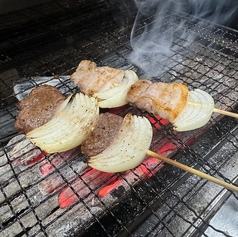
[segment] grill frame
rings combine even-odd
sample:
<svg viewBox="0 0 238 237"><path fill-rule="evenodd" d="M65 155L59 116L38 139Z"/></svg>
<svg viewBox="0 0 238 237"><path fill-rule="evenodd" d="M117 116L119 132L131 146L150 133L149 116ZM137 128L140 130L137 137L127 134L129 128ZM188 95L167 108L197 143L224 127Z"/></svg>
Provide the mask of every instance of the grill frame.
<svg viewBox="0 0 238 237"><path fill-rule="evenodd" d="M55 74L68 75L73 72L81 59L89 58L101 65L106 64L113 67L119 67L123 69L134 69L140 77L144 73L129 63L126 57L130 52L129 33L130 27L126 28L121 26L120 18L126 14L118 11L118 7L101 0L91 13L90 19L102 23L101 28L91 32L90 23L87 23L86 14L91 11L93 2L83 2L78 6L86 20L82 23L77 16L77 12L72 7L66 7L65 2L58 3L54 2L42 5L42 9L53 9L56 5L60 10L64 9L68 14L55 18L47 25L52 15L43 14L46 18L42 18L42 12L37 8L32 8L0 17L2 21L9 17L14 24L18 15L27 21L23 24L20 20L19 25L23 31L17 34L7 26L1 33L5 33L5 38L1 43L0 51L4 60L0 67L1 72L6 73L7 69L17 68L9 73L5 84L5 88L0 90L8 93L2 100L2 111L4 120L2 123L8 130L3 132L4 137L1 146L8 140L17 134L12 128L17 114L14 106L16 99L12 93L13 89L12 81L8 82L11 77L14 82L21 77L41 76ZM153 216L171 233L169 225L155 213L161 203L168 205L167 200L172 197L178 197L173 193L191 176L171 166L166 165L149 180L141 180L140 184L131 187L131 191L126 197L122 196L114 207L106 208L108 213L104 217L95 216L95 223L88 223L86 228L90 228L83 234L87 236L98 234L98 236L128 236L133 235L133 230L149 216ZM162 136L169 138L173 141L179 141L178 150L167 154L177 160L204 170L209 173L214 172L213 168L209 161L222 145L229 143L235 145L230 140L230 136L234 137L238 127L236 119L226 118L218 118L219 122L212 120L205 134L201 132L196 133L196 141L191 145L182 142L170 128L165 128L159 119L155 122L162 127ZM237 31L224 27L213 26L214 32L204 33L202 41L208 41L210 48L224 57L237 58L236 46L237 42ZM31 200L27 196L26 190L19 181L10 160L9 162L14 176L33 213L35 208ZM17 215L13 209L14 218L9 220L8 223L15 219L20 224L23 232L19 234L27 234L29 229L24 226L21 219L26 214L24 210ZM204 142L209 134L211 134L208 150L202 155L195 152ZM35 214L37 221L40 226L40 233L44 236L49 236L40 218ZM58 51L64 44L71 54L54 54L54 50ZM106 36L109 41L110 49L105 49L101 40ZM132 24L136 10L132 10L132 16L126 16L126 21ZM128 215L129 220L125 218L125 213L137 208L137 212L132 216ZM203 233L203 229L200 224L194 234L195 236ZM11 202L14 196L9 199L5 196L5 204L12 208ZM222 195L221 199L226 199L231 193L221 190ZM86 44L79 45L74 44L78 37ZM36 12L39 18L31 19L30 12ZM25 29L32 29L32 36L25 35ZM168 208L176 216L180 216L179 212L174 211L172 206ZM228 107L237 112L237 106L233 108L236 101ZM151 192L147 200L142 196L147 192ZM62 58L67 55L73 56L69 61ZM210 215L208 215L201 219L205 224ZM225 48L221 46L223 39L227 43ZM115 219L115 223L107 224L111 218ZM203 185L209 185L206 181L198 180ZM1 184L1 193L6 194L3 190L5 184ZM46 48L40 42L49 42ZM218 172L219 178L228 179ZM117 30L110 31L115 23ZM101 48L97 51L88 50L90 47L94 49ZM187 206L181 198L180 204ZM214 132L219 140L213 139ZM75 26L82 26L75 31ZM9 32L16 34L13 38ZM94 13L97 9L101 10L96 14ZM114 22L109 22L112 16ZM40 30L35 33L37 26ZM66 24L71 21L70 27ZM83 53L77 57L78 52ZM156 224L152 228L158 228ZM54 46L54 39L57 43ZM172 172L173 176L168 177ZM64 181L69 185L68 180ZM221 47L217 50L217 45ZM215 65L219 63L218 59ZM157 187L159 182L161 186ZM59 28L62 23L63 27ZM45 58L49 59L44 62ZM72 16L68 16L70 12Z"/></svg>

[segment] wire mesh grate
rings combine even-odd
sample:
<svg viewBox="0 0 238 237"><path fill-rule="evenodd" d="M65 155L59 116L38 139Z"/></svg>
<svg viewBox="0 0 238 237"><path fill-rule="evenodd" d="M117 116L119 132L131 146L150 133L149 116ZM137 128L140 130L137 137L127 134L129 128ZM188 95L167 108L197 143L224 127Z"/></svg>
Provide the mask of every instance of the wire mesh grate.
<svg viewBox="0 0 238 237"><path fill-rule="evenodd" d="M46 4L6 15L0 17L1 26L0 53L1 51L0 76L1 106L0 113L0 140L1 144L0 157L0 233L4 236L155 236L210 236L210 232L227 236L226 230L208 222L211 217L230 196L237 198L235 194L195 176L190 175L172 166L149 160L137 169L122 174L106 175L88 168L80 152L76 149L67 153L48 155L24 142L24 137L18 135L13 127L17 113L15 105L21 96L25 97L29 90L42 84L56 82L56 87L66 94L77 90L68 78L82 59L91 59L99 65L106 65L118 68L135 70L141 78L147 77L141 69L130 63L128 59L131 53L130 35L136 10L133 6L124 6L115 1L78 1L53 1ZM185 14L166 16L165 30L175 29L178 22L184 22L185 35L178 31L170 54L164 57L161 63L164 72L160 78L152 77L153 81L159 80L183 82L190 88L198 88L208 91L213 97L218 108L237 111L237 53L238 49L236 32L230 29L206 23L200 19L193 19ZM129 112L146 115L150 119L155 134L151 149L229 182L237 183L237 152L238 142L237 138L238 126L236 119L214 115L208 124L200 130L177 134L169 125L164 124L163 120L133 108L126 107L118 113L122 116ZM145 18L137 29L136 34L141 34L147 22L153 23L150 18ZM59 204L59 197L63 192L70 196ZM65 208L59 207L72 199L73 203ZM28 88L23 91L16 91L22 84Z"/></svg>

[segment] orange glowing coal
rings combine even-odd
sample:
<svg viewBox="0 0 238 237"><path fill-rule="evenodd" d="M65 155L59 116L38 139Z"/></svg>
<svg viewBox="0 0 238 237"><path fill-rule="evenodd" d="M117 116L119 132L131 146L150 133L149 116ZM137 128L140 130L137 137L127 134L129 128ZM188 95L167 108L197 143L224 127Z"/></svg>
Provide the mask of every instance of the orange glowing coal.
<svg viewBox="0 0 238 237"><path fill-rule="evenodd" d="M130 183L128 176L130 172L125 172L120 175L98 171L94 169L91 169L79 178L69 186L63 189L60 193L58 199L58 203L61 208L66 208L80 201L80 199L85 201L89 195L95 195L99 198L103 198L111 193L123 184L122 184L125 179ZM159 160L151 157L148 157L142 164L137 167L131 175L134 183L135 181L135 177L134 173L144 178L150 178L153 174L152 170L156 167L162 167L157 165L161 162Z"/></svg>
<svg viewBox="0 0 238 237"><path fill-rule="evenodd" d="M65 208L72 205L81 199L85 199L86 198L91 194L96 193L94 194L98 194L98 191L102 188L104 184L110 182L108 183L114 182L115 178L117 177L113 175L115 174L102 172L94 169L91 169L79 178L69 186L63 189L60 193L58 199L59 206L62 208Z"/></svg>
<svg viewBox="0 0 238 237"><path fill-rule="evenodd" d="M156 120L152 117L151 116L147 116L148 120L150 121L152 125L156 127L157 129L161 128L161 126L158 122L157 120L159 120L161 124L165 126L165 125L169 124L169 121L165 119L160 118L159 116L154 116L158 119Z"/></svg>
<svg viewBox="0 0 238 237"><path fill-rule="evenodd" d="M117 180L116 182L110 185L108 185L104 187L98 191L98 195L101 197L103 197L107 195L112 191L116 189L121 183L121 180Z"/></svg>

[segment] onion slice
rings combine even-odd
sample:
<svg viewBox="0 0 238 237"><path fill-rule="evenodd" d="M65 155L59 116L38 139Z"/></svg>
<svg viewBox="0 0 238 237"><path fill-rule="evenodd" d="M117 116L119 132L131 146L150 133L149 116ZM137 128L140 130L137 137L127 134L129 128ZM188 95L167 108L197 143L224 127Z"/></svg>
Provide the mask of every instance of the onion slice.
<svg viewBox="0 0 238 237"><path fill-rule="evenodd" d="M107 172L120 172L128 170L134 168L140 164L144 159L146 157L146 153L150 146L152 139L152 128L150 123L148 119L144 117L134 116L136 115L127 114L124 118L120 128L117 135L109 146L105 150L98 154L89 158L88 165L100 171Z"/></svg>
<svg viewBox="0 0 238 237"><path fill-rule="evenodd" d="M29 138L32 143L48 153L61 152L69 150L76 147L82 143L90 134L98 119L99 115L99 108L96 99L87 96L81 93L77 93L74 97L71 95L61 104L55 113L54 117L47 123L33 130L26 134L26 137Z"/></svg>
<svg viewBox="0 0 238 237"><path fill-rule="evenodd" d="M173 124L176 131L187 131L196 129L201 127L205 125L210 119L214 109L214 101L212 97L207 93L206 92L199 89L195 89L194 91L190 91L189 94L188 102L185 108L182 112L180 116L175 120Z"/></svg>
<svg viewBox="0 0 238 237"><path fill-rule="evenodd" d="M124 76L122 80L119 84L116 84L110 89L100 92L96 93L92 96L97 98L99 102L98 103L99 107L104 108L113 108L121 106L127 104L126 97L129 90L132 84L134 84L138 79L138 77L134 71L130 70L126 70L124 74Z"/></svg>

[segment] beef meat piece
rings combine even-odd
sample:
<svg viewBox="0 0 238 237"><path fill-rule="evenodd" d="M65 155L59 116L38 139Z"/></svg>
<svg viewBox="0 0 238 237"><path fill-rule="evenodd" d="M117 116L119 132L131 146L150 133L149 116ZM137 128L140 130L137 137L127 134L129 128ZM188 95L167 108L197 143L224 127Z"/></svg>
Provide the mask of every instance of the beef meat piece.
<svg viewBox="0 0 238 237"><path fill-rule="evenodd" d="M153 83L147 80L139 80L131 86L126 99L130 104L138 108L145 110L150 113L157 115L172 122L180 115L187 104L188 97L189 93L187 86L182 84L176 83L167 83L159 82Z"/></svg>
<svg viewBox="0 0 238 237"><path fill-rule="evenodd" d="M81 91L90 96L98 92L102 92L106 90L110 89L115 86L113 85L116 83L120 83L123 79L124 75L124 71L119 69L112 68L107 66L101 67L97 67L95 63L88 60L82 60L78 66L78 67L75 72L71 75L71 79L74 83L76 85L80 88Z"/></svg>
<svg viewBox="0 0 238 237"><path fill-rule="evenodd" d="M18 110L19 108L19 113L17 119L15 123L15 129L21 133L27 134L30 131L48 122L53 116L57 107L65 100L65 98L58 89L52 86L48 85L42 85L37 88L32 90L27 98L23 99L17 105Z"/></svg>
<svg viewBox="0 0 238 237"><path fill-rule="evenodd" d="M89 156L93 156L98 154L107 148L110 144L116 135L123 120L123 118L117 115L109 113L103 113L99 115L99 120L95 128L89 138L85 140L82 144L81 148L81 152Z"/></svg>

